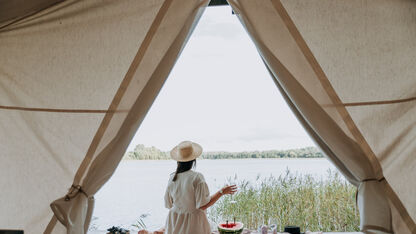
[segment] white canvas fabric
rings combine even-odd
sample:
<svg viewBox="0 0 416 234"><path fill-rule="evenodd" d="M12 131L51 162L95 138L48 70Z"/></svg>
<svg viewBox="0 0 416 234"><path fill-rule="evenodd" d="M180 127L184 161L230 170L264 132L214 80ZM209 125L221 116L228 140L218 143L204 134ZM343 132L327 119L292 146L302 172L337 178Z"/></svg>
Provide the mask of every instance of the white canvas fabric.
<svg viewBox="0 0 416 234"><path fill-rule="evenodd" d="M42 233L48 225L48 233L86 233L94 203L93 196L114 172L129 142L146 114L209 0L116 0L65 0L35 0L23 5L23 0L9 0L0 2L0 187L4 189L0 196L0 228L24 229L26 233ZM362 230L368 233L416 233L416 185L416 145L414 141L416 134L416 65L416 30L414 18L416 14L416 1L410 0L228 0L255 43L277 86L304 127L329 158L352 184L358 186L357 201L360 212Z"/></svg>
<svg viewBox="0 0 416 234"><path fill-rule="evenodd" d="M0 77L1 159L0 168L2 188L9 188L6 193L1 193L2 208L0 212L0 228L24 229L26 233L42 233L52 216L49 204L61 196L51 205L58 219L67 229L68 233L84 233L88 226L93 206L93 195L110 178L135 132L162 85L208 1L190 0L180 2L171 0L137 1L132 0L110 1L75 1L67 0L0 29ZM73 184L68 197L64 196ZM49 227L55 226L55 218ZM59 226L52 233L58 233Z"/></svg>
<svg viewBox="0 0 416 234"><path fill-rule="evenodd" d="M416 200L410 197L415 187L408 184L410 178L415 178L414 170L416 146L410 142L415 136L415 120L416 113L414 88L416 84L414 62L416 53L414 36L416 32L413 18L416 8L414 1L336 1L266 0L262 1L230 0L232 6L251 36L282 92L304 126L322 149L352 183L358 185L358 203L361 219L361 228L367 233L416 233L414 221L416 214L414 210Z"/></svg>

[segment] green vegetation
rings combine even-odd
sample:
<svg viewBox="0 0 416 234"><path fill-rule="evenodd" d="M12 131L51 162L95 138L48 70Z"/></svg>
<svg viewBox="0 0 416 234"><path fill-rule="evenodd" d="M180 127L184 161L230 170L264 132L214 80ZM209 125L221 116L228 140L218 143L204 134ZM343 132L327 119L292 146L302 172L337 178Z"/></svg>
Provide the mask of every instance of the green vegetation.
<svg viewBox="0 0 416 234"><path fill-rule="evenodd" d="M134 151L127 152L123 158L124 159L143 160L163 160L170 159L168 152L163 152L155 147L154 146L150 147L146 147L142 144L140 144L135 147Z"/></svg>
<svg viewBox="0 0 416 234"><path fill-rule="evenodd" d="M204 152L201 158L208 159L236 159L259 158L322 158L323 154L315 147L308 147L304 148L285 150L254 151L248 152ZM140 144L135 147L134 151L131 151L126 154L123 159L138 160L165 160L170 159L169 152L164 152L160 150L155 147L147 147L141 144Z"/></svg>
<svg viewBox="0 0 416 234"><path fill-rule="evenodd" d="M323 154L315 147L307 147L305 148L294 149L286 150L276 150L262 151L240 152L208 152L202 154L203 158L208 159L232 159L255 158L322 158Z"/></svg>
<svg viewBox="0 0 416 234"><path fill-rule="evenodd" d="M212 207L209 211L209 218L217 223L226 220L233 220L235 215L237 221L243 222L247 228L255 229L263 224L278 224L278 230L283 231L285 225L295 225L300 226L302 230L320 231L329 232L350 232L359 231L359 216L355 201L355 194L356 188L340 177L339 172L328 171L328 178L325 180L318 180L309 175L298 176L287 171L286 175L277 178L271 177L260 180L258 179L256 185L245 181L234 181L239 187L239 192L232 196L225 196ZM231 202L234 199L236 203Z"/></svg>

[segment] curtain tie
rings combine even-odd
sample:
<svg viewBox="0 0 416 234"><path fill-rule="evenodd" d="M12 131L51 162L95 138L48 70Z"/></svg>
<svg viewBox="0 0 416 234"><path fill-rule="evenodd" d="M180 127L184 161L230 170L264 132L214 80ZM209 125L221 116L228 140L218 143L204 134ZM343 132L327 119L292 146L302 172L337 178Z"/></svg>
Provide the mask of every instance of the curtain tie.
<svg viewBox="0 0 416 234"><path fill-rule="evenodd" d="M384 176L379 179L375 178L373 178L365 179L360 181L360 184L365 182L376 181L380 182L386 179L385 178ZM358 186L356 189L355 198L356 202L356 206L358 206Z"/></svg>
<svg viewBox="0 0 416 234"><path fill-rule="evenodd" d="M88 194L82 189L81 185L71 185L71 187L68 192L65 196L65 201L69 201L70 200L76 196L80 193L84 194L87 198L89 198Z"/></svg>
<svg viewBox="0 0 416 234"><path fill-rule="evenodd" d="M376 181L380 182L386 179L385 178L384 176L378 179L376 178L372 178L361 180L360 183L372 181Z"/></svg>

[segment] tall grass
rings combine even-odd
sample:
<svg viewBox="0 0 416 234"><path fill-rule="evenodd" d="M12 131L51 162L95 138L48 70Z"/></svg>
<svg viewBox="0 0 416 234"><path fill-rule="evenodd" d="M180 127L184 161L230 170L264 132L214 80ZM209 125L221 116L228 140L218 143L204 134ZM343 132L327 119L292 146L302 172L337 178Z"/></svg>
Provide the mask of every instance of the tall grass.
<svg viewBox="0 0 416 234"><path fill-rule="evenodd" d="M211 220L217 223L226 220L233 220L234 217L245 224L247 228L255 229L263 224L277 224L280 230L283 230L285 225L295 225L300 226L302 230L321 231L327 232L334 231L341 231L348 232L359 231L359 216L355 201L355 194L356 188L341 177L338 172L328 171L328 178L324 179L317 179L309 175L303 175L293 174L287 170L286 174L277 178L273 177L262 179L258 178L257 183L250 183L246 181L239 181L236 177L234 182L238 185L239 191L233 197L229 196L225 196L210 209L208 214ZM237 203L230 203L233 199Z"/></svg>

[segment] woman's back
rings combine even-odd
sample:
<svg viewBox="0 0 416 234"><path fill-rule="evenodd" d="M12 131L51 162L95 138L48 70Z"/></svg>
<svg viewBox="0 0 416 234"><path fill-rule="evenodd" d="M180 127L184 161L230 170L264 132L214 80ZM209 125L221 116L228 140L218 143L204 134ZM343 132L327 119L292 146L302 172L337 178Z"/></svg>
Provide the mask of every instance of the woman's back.
<svg viewBox="0 0 416 234"><path fill-rule="evenodd" d="M170 209L166 224L166 234L203 234L210 233L210 226L204 210L198 209L210 201L210 196L208 188L203 176L201 173L190 170L187 171L177 174L177 178L173 182L173 175L169 180L164 200L165 200L165 206Z"/></svg>
<svg viewBox="0 0 416 234"><path fill-rule="evenodd" d="M186 213L193 212L210 201L210 197L208 187L206 183L202 174L193 170L189 170L178 174L176 180L172 181L172 176L169 180L168 185L167 192L169 196L165 200L165 206L168 208L172 208L175 212L180 213Z"/></svg>
<svg viewBox="0 0 416 234"><path fill-rule="evenodd" d="M223 194L232 194L236 192L236 186L234 185L225 187L211 196L210 196L208 187L202 174L191 170L192 167L195 166L196 160L202 153L202 148L199 144L188 141L184 141L172 149L170 153L171 158L177 161L177 168L175 173L170 177L164 198L165 202L165 207L169 209L169 213L166 222L166 234L210 234L210 227L205 210L216 202Z"/></svg>

